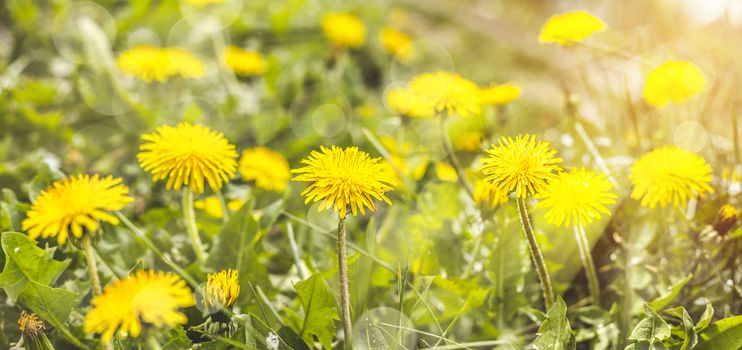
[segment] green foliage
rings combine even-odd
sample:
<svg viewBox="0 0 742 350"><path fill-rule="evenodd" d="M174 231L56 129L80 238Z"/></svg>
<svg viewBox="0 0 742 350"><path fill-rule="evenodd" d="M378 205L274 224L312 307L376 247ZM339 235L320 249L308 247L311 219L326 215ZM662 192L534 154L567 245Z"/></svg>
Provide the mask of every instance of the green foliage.
<svg viewBox="0 0 742 350"><path fill-rule="evenodd" d="M315 273L305 280L298 283L294 286L297 292L304 311L304 319L298 334L304 339L305 343L311 346L314 342L315 335L322 345L327 349L331 348L330 344L335 333L334 320L339 320L337 305L335 298L326 282L320 273Z"/></svg>
<svg viewBox="0 0 742 350"><path fill-rule="evenodd" d="M539 328L538 335L533 345L538 349L549 350L575 350L575 337L567 318L567 305L561 297L557 297L556 301L548 311L546 318Z"/></svg>
<svg viewBox="0 0 742 350"><path fill-rule="evenodd" d="M0 240L5 256L5 265L0 276L0 285L14 303L26 289L28 282L34 282L42 286L48 286L53 284L69 264L70 260L60 261L52 259L55 249L45 250L38 247L36 241L30 239L27 235L14 232L3 232ZM29 290L36 291L36 287Z"/></svg>

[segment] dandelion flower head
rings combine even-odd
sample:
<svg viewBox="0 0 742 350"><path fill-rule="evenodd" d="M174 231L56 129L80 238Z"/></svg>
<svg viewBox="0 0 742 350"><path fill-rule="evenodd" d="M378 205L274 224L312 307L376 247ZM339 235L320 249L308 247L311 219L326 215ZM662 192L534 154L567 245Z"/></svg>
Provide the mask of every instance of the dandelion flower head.
<svg viewBox="0 0 742 350"><path fill-rule="evenodd" d="M122 179L109 176L103 178L98 175L81 174L58 181L40 193L27 213L27 217L22 223L23 230L27 232L30 238L35 239L40 236L44 238L56 237L59 245L64 245L70 233L77 238L81 238L85 231L92 233L98 230L101 221L117 225L120 220L108 212L122 209L134 199L128 196L128 187L122 184Z"/></svg>
<svg viewBox="0 0 742 350"><path fill-rule="evenodd" d="M519 135L515 139L508 137L501 137L497 145L493 145L487 151L487 157L481 159L482 165L480 169L486 180L506 193L515 192L517 197L524 198L529 195L536 195L543 191L550 180L554 179L561 170L562 159L555 157L556 152L547 141L538 141L534 135Z"/></svg>
<svg viewBox="0 0 742 350"><path fill-rule="evenodd" d="M161 48L148 45L138 45L124 52L117 57L116 62L119 69L128 74L136 77L143 81L150 82L154 81L163 82L173 77L178 76L185 78L195 78L203 76L205 70L203 63L189 52L180 48Z"/></svg>
<svg viewBox="0 0 742 350"><path fill-rule="evenodd" d="M496 106L505 105L519 98L522 93L521 87L513 83L505 83L503 84L498 84L487 87L480 90L480 103L483 105L491 105Z"/></svg>
<svg viewBox="0 0 742 350"><path fill-rule="evenodd" d="M306 166L290 171L296 174L294 180L312 183L300 194L306 197L305 203L323 201L318 210L323 210L332 207L338 212L341 218L345 217L349 205L353 215L360 213L364 216L366 207L372 212L376 210L374 199L382 200L391 206L391 202L385 193L393 189L393 185L396 181L394 174L389 172L388 166L379 158L371 158L368 153L361 151L356 147L341 148L336 146L329 148L322 146L319 151L312 151L309 157L301 161Z"/></svg>
<svg viewBox="0 0 742 350"><path fill-rule="evenodd" d="M203 292L204 300L204 304L211 315L225 308L231 308L235 303L240 292L239 277L237 270L229 269L209 274L207 282Z"/></svg>
<svg viewBox="0 0 742 350"><path fill-rule="evenodd" d="M704 90L706 81L703 73L700 68L691 62L678 60L665 62L650 72L647 77L643 94L646 102L650 105L656 107L662 107L670 103L681 103L698 94Z"/></svg>
<svg viewBox="0 0 742 350"><path fill-rule="evenodd" d="M160 328L167 328L186 323L188 318L178 309L195 305L194 296L183 280L178 276L172 273L153 271L138 271L126 277L115 281L105 287L102 294L93 298L91 302L93 308L86 314L83 326L85 332L102 334L101 340L105 343L110 341L117 330L124 335L139 336L143 327L143 323Z"/></svg>
<svg viewBox="0 0 742 350"><path fill-rule="evenodd" d="M562 46L569 46L582 41L588 38L597 32L605 30L605 24L599 19L588 12L583 10L577 10L555 15L550 17L543 25L538 39L540 43L555 43Z"/></svg>
<svg viewBox="0 0 742 350"><path fill-rule="evenodd" d="M477 180L474 185L474 192L473 194L475 203L480 204L485 204L492 208L494 208L507 202L508 200L508 194L496 186L486 181L482 180Z"/></svg>
<svg viewBox="0 0 742 350"><path fill-rule="evenodd" d="M139 147L140 151L137 157L142 168L153 174L153 181L167 179L167 188L178 190L183 186L188 186L197 194L203 193L205 181L215 191L221 188L224 182L228 182L235 174L237 167L237 153L234 145L230 144L221 132L214 131L205 126L183 122L175 126L165 125L158 127L154 133L144 134L141 138L146 142Z"/></svg>
<svg viewBox="0 0 742 350"><path fill-rule="evenodd" d="M547 210L544 216L548 222L557 226L586 225L600 218L601 214L611 214L606 205L614 204L617 197L612 190L613 185L604 175L583 169L574 169L568 172L563 172L549 183L545 190L537 196L542 200L535 206Z"/></svg>
<svg viewBox="0 0 742 350"><path fill-rule="evenodd" d="M387 26L382 28L379 35L380 40L384 49L389 53L399 58L403 62L408 62L415 57L415 47L412 39L409 35L391 27Z"/></svg>
<svg viewBox="0 0 742 350"><path fill-rule="evenodd" d="M347 13L330 13L321 18L321 27L325 36L329 42L338 47L358 48L364 43L366 34L366 29L364 24L354 15Z"/></svg>
<svg viewBox="0 0 742 350"><path fill-rule="evenodd" d="M455 73L443 71L420 74L413 78L409 85L410 91L413 94L426 106L432 106L433 112L446 113L450 116L457 115L464 117L471 115L476 115L480 113L480 91L477 85Z"/></svg>
<svg viewBox="0 0 742 350"><path fill-rule="evenodd" d="M244 150L239 163L239 170L243 179L248 180L254 180L257 187L266 190L280 192L285 190L291 176L288 162L281 154L266 147L257 147Z"/></svg>
<svg viewBox="0 0 742 350"><path fill-rule="evenodd" d="M266 69L266 62L262 55L258 51L247 50L234 46L229 46L223 50L222 59L224 64L238 75L247 76L257 76L263 74Z"/></svg>
<svg viewBox="0 0 742 350"><path fill-rule="evenodd" d="M665 146L656 149L644 155L634 162L630 170L629 178L634 186L630 197L639 200L642 206L653 208L657 206L664 207L670 204L683 209L692 197L703 197L708 193L714 193L709 183L712 179L711 167L702 157L674 146Z"/></svg>
<svg viewBox="0 0 742 350"><path fill-rule="evenodd" d="M432 118L435 114L434 106L428 101L415 94L407 88L398 88L391 88L385 95L385 99L390 109L395 113L412 118L420 117L421 118Z"/></svg>

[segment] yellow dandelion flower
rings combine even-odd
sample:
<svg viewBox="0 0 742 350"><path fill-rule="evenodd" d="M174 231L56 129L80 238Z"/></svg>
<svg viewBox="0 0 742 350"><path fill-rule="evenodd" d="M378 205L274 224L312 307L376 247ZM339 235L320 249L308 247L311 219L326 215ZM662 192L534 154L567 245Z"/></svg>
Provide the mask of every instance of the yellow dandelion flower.
<svg viewBox="0 0 742 350"><path fill-rule="evenodd" d="M223 309L229 309L234 305L240 292L238 270L229 269L209 274L207 283L203 291L203 300L209 314L213 314L218 312Z"/></svg>
<svg viewBox="0 0 742 350"><path fill-rule="evenodd" d="M411 37L410 36L391 27L388 26L381 29L379 37L383 47L387 52L397 57L404 62L408 62L415 57L415 48Z"/></svg>
<svg viewBox="0 0 742 350"><path fill-rule="evenodd" d="M40 236L44 238L51 237L57 237L58 245L64 245L70 233L77 238L81 238L85 230L92 233L98 230L101 221L116 225L119 221L116 217L108 212L122 209L134 199L128 196L128 187L122 184L122 179L109 176L103 178L98 175L81 174L58 181L40 193L27 213L27 217L22 223L22 229L27 232L30 238L35 239Z"/></svg>
<svg viewBox="0 0 742 350"><path fill-rule="evenodd" d="M204 192L204 179L208 183L212 190L217 190L234 175L237 167L236 159L238 155L234 145L230 144L221 132L214 131L205 126L183 122L174 127L167 125L159 126L153 134L143 134L142 139L146 142L139 147L140 151L137 157L141 166L144 170L152 173L154 182L167 178L167 188L178 190L184 185L190 186L194 193L199 194Z"/></svg>
<svg viewBox="0 0 742 350"><path fill-rule="evenodd" d="M713 190L709 184L712 178L711 168L702 157L674 146L664 146L647 153L634 162L631 168L629 178L634 187L631 194L632 199L642 200L640 205L653 208L659 205L664 208L669 204L682 208L686 206L688 200L696 196L703 197L708 193L713 193Z"/></svg>
<svg viewBox="0 0 742 350"><path fill-rule="evenodd" d="M535 207L547 209L544 217L548 222L557 226L584 225L600 218L601 214L611 214L606 206L615 203L617 196L612 190L612 184L604 175L583 169L573 169L569 172L564 172L550 182L544 191L537 196L542 199Z"/></svg>
<svg viewBox="0 0 742 350"><path fill-rule="evenodd" d="M557 173L561 171L562 159L555 157L556 150L552 149L548 142L538 141L534 135L519 135L514 139L507 137L502 137L498 142L497 147L493 144L491 148L487 150L488 156L481 159L482 165L480 169L487 181L498 187L502 192L509 193L515 191L517 197L524 198L529 195L535 195L541 193L546 187L549 181L555 178Z"/></svg>
<svg viewBox="0 0 742 350"><path fill-rule="evenodd" d="M364 43L366 34L366 29L364 24L356 16L346 13L330 13L321 18L321 27L326 38L335 46L340 47L358 48Z"/></svg>
<svg viewBox="0 0 742 350"><path fill-rule="evenodd" d="M457 114L464 117L474 114L479 114L480 110L479 98L480 94L477 85L455 73L440 71L438 72L421 74L413 78L410 84L410 91L423 101L425 105L432 105L435 112L446 112L449 116Z"/></svg>
<svg viewBox="0 0 742 350"><path fill-rule="evenodd" d="M722 236L726 234L731 229L734 227L742 215L742 213L739 208L732 204L726 203L719 209L717 219L713 226L716 231Z"/></svg>
<svg viewBox="0 0 742 350"><path fill-rule="evenodd" d="M216 196L210 196L206 198L201 200L196 200L193 204L194 208L204 210L207 215L220 219L224 217L224 213L222 207L220 199ZM244 201L235 199L227 202L227 209L231 211L236 211L240 209L244 203Z"/></svg>
<svg viewBox="0 0 742 350"><path fill-rule="evenodd" d="M138 337L144 324L160 328L173 327L187 322L186 316L177 309L195 305L194 296L183 280L176 274L158 271L138 271L130 275L109 284L103 289L103 294L95 297L91 300L92 308L85 316L83 327L86 333L93 333L102 334L101 339L104 343L109 342L117 331L123 334Z"/></svg>
<svg viewBox="0 0 742 350"><path fill-rule="evenodd" d="M256 187L266 190L278 192L282 192L286 189L290 176L290 168L286 159L279 153L265 147L257 147L244 150L239 163L239 168L242 178L246 180L255 180Z"/></svg>
<svg viewBox="0 0 742 350"><path fill-rule="evenodd" d="M507 104L519 98L522 93L521 87L513 83L503 83L505 84L492 85L482 89L481 88L479 97L481 105L489 105L498 106Z"/></svg>
<svg viewBox="0 0 742 350"><path fill-rule="evenodd" d="M431 118L435 116L435 110L434 105L430 102L413 93L408 88L393 88L388 91L385 96L386 101L390 109L395 113L413 118L417 117L426 118Z"/></svg>
<svg viewBox="0 0 742 350"><path fill-rule="evenodd" d="M300 194L306 197L305 203L323 201L318 210L328 209L333 206L341 218L345 217L349 205L353 215L361 214L365 216L365 207L372 212L376 210L373 199L382 200L391 206L391 202L385 193L392 190L395 182L394 175L389 173L381 158L372 158L365 152L361 151L356 147L348 147L344 149L336 146L329 148L322 146L320 151L312 151L309 157L301 162L307 166L290 171L296 174L295 181L303 181L312 183Z"/></svg>
<svg viewBox="0 0 742 350"><path fill-rule="evenodd" d="M452 135L452 139L453 147L458 150L469 151L479 151L480 149L481 143L484 136L482 132L478 131L460 131Z"/></svg>
<svg viewBox="0 0 742 350"><path fill-rule="evenodd" d="M222 56L222 60L225 66L226 66L239 75L246 76L257 76L263 74L266 69L266 62L262 55L258 51L247 50L234 46L229 46L223 50Z"/></svg>
<svg viewBox="0 0 742 350"><path fill-rule="evenodd" d="M701 69L692 62L684 61L667 61L650 72L647 76L644 91L644 98L647 103L655 107L662 107L672 102L678 104L698 94L704 90L705 86L705 77Z"/></svg>
<svg viewBox="0 0 742 350"><path fill-rule="evenodd" d="M486 181L482 180L477 180L474 185L474 199L475 203L481 204L485 204L493 208L494 208L507 202L508 201L508 197L507 193L501 190L496 186Z"/></svg>
<svg viewBox="0 0 742 350"><path fill-rule="evenodd" d="M598 18L583 10L577 10L551 16L543 25L538 39L540 43L555 43L562 46L569 46L582 41L588 38L597 32L605 30L605 24Z"/></svg>
<svg viewBox="0 0 742 350"><path fill-rule="evenodd" d="M187 51L179 48L160 48L148 45L139 45L128 50L119 55L116 60L117 65L123 72L148 82L154 81L163 82L174 76L180 76L184 78L196 78L204 75L204 67L203 63Z"/></svg>
<svg viewBox="0 0 742 350"><path fill-rule="evenodd" d="M436 176L440 181L449 182L456 182L458 178L456 171L451 165L445 162L439 161L434 163L434 167Z"/></svg>
<svg viewBox="0 0 742 350"><path fill-rule="evenodd" d="M201 8L201 7L205 7L209 5L217 4L221 4L225 2L225 0L186 0L186 2L190 5Z"/></svg>

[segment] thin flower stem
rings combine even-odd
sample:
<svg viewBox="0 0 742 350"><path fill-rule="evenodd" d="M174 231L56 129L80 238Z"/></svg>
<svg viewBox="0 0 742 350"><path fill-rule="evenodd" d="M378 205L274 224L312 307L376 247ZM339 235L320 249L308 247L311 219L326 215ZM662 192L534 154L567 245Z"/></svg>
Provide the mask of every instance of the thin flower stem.
<svg viewBox="0 0 742 350"><path fill-rule="evenodd" d="M542 254L537 242L530 219L528 215L525 199L518 197L517 200L519 217L521 222L523 231L527 240L530 253L540 281L542 288L546 310L548 310L552 306L554 299L554 294L548 271Z"/></svg>
<svg viewBox="0 0 742 350"><path fill-rule="evenodd" d="M455 170L457 175L457 179L459 183L466 191L469 196L472 200L474 199L473 190L470 184L466 180L465 175L456 156L450 141L445 125L445 117L441 115L438 117L441 131L441 136L443 144L444 149L446 153L448 161Z"/></svg>
<svg viewBox="0 0 742 350"><path fill-rule="evenodd" d="M185 187L183 194L183 213L186 224L187 232L191 240L195 254L199 263L203 263L205 260L205 255L198 231L193 204L193 193L190 187Z"/></svg>
<svg viewBox="0 0 742 350"><path fill-rule="evenodd" d="M575 237L577 241L580 253L580 255L583 267L585 269L589 286L589 290L593 305L600 306L600 286L594 262L592 257L590 248L583 225L580 223L574 224Z"/></svg>
<svg viewBox="0 0 742 350"><path fill-rule="evenodd" d="M146 338L146 344L148 349L153 350L161 350L162 348L158 340L155 332L149 332L149 333Z"/></svg>
<svg viewBox="0 0 742 350"><path fill-rule="evenodd" d="M142 230L135 225L125 216L120 211L115 211L114 213L125 226L127 226L144 245L146 247L153 251L162 261L182 277L194 288L200 288L200 286L193 277L174 262L161 251L146 235Z"/></svg>
<svg viewBox="0 0 742 350"><path fill-rule="evenodd" d="M94 249L92 245L92 241L90 236L86 234L83 238L83 250L86 260L87 267L89 276L91 281L91 286L94 296L98 296L102 294L102 289L100 281L98 274L95 258Z"/></svg>
<svg viewBox="0 0 742 350"><path fill-rule="evenodd" d="M352 350L352 329L350 309L350 302L349 287L347 271L346 244L345 218L340 216L338 224L338 240L337 244L338 250L338 258L340 290L341 308L342 312L341 317L343 323L345 343L345 350Z"/></svg>

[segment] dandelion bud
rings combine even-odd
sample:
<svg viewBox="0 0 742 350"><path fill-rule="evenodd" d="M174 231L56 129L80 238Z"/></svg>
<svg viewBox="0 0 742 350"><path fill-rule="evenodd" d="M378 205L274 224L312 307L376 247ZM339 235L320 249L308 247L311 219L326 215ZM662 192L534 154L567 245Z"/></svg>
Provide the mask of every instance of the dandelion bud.
<svg viewBox="0 0 742 350"><path fill-rule="evenodd" d="M46 336L45 333L45 326L42 320L32 313L30 314L23 312L18 321L19 327L21 331L24 345L27 350L54 350L54 347Z"/></svg>

